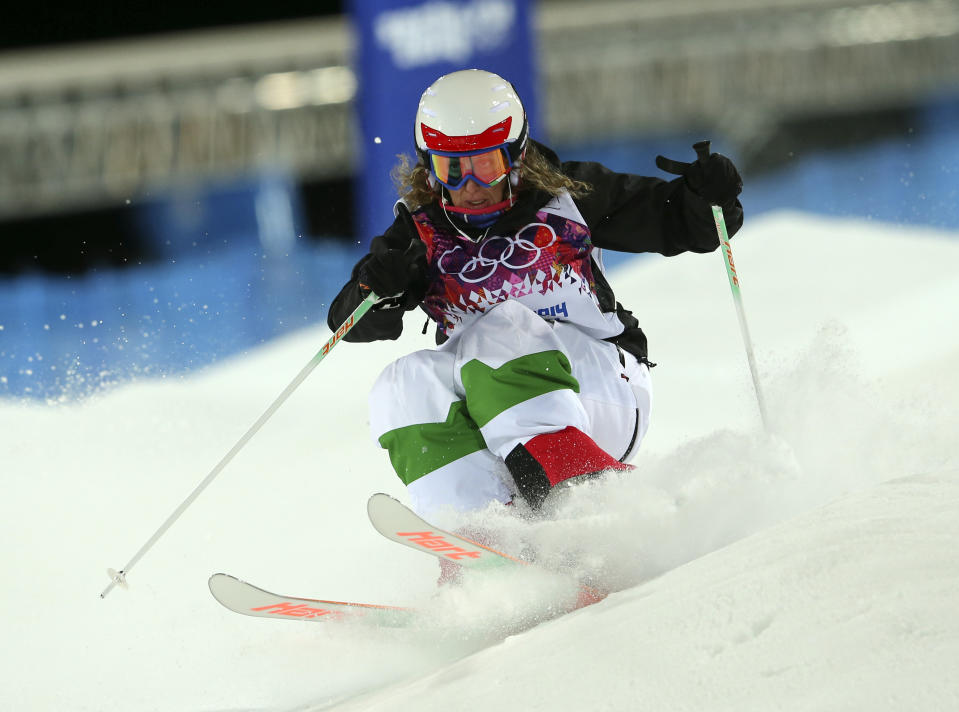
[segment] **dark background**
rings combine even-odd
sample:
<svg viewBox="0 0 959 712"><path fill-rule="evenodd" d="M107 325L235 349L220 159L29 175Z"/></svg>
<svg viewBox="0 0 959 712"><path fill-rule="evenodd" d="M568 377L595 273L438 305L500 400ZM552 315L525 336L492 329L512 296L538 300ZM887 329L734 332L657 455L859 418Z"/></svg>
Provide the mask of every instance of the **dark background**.
<svg viewBox="0 0 959 712"><path fill-rule="evenodd" d="M20 5L17 12L0 15L0 52L67 46L80 43L141 38L175 32L286 21L342 14L345 2L328 0L270 2L257 4L225 3L204 7L197 3L134 0L114 3L44 3ZM24 218L0 220L0 238L30 235L30 240L8 239L0 249L0 277L34 271L59 274L82 274L95 267L121 267L154 261L150 246L131 218L131 207L119 204ZM329 206L350 205L352 200L351 179L345 177L321 181L303 180L298 187L305 210L304 218L307 237L336 235L347 236L353 233L352 212L333 209ZM76 234L84 234L85 240L75 240Z"/></svg>
<svg viewBox="0 0 959 712"><path fill-rule="evenodd" d="M270 2L253 4L227 3L207 5L196 3L133 0L124 2L99 3L17 3L16 12L5 8L0 26L0 51L33 47L137 37L195 29L206 29L220 26L239 25L331 15L343 12L344 2L327 0Z"/></svg>

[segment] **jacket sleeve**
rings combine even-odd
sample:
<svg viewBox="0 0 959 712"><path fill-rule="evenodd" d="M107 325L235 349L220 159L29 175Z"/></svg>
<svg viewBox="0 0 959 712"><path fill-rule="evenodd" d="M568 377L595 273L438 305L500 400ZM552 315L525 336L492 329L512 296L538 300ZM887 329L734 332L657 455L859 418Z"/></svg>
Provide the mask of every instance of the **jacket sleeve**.
<svg viewBox="0 0 959 712"><path fill-rule="evenodd" d="M364 315L343 338L350 342L370 342L380 340L395 340L401 335L403 327L402 319L406 310L414 308L416 304L399 306L384 304L375 306ZM362 257L352 269L350 279L342 288L331 304L328 313L327 324L334 333L369 293L360 287L358 279L360 270L371 255L367 254ZM406 249L415 236L409 232L408 222L403 216L399 216L385 233L373 239L387 242L389 248Z"/></svg>
<svg viewBox="0 0 959 712"><path fill-rule="evenodd" d="M563 171L571 177L589 183L593 190L575 201L591 230L593 243L597 247L632 253L651 252L671 256L685 252L711 252L719 245L710 205L687 188L682 177L668 182L659 178L613 172L596 162L564 162ZM723 207L729 235L736 234L743 221L742 207L737 199Z"/></svg>

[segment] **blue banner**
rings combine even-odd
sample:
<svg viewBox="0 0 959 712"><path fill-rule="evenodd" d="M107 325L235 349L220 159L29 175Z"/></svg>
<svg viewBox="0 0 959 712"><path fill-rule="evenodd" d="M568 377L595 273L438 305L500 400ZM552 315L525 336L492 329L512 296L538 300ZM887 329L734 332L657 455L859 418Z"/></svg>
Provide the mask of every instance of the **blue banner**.
<svg viewBox="0 0 959 712"><path fill-rule="evenodd" d="M359 146L355 190L356 239L366 245L373 236L381 234L393 221L392 207L398 196L390 175L400 153L415 159L414 121L420 94L441 75L461 69L480 68L500 74L515 86L526 108L534 138L544 136L535 120L534 52L529 0L352 0L350 6L359 44L358 65Z"/></svg>

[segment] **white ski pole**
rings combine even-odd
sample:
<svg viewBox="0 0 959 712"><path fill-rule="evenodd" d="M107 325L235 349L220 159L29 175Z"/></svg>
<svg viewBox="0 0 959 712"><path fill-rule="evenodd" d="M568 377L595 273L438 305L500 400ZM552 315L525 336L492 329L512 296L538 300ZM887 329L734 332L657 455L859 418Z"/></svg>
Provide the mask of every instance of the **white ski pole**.
<svg viewBox="0 0 959 712"><path fill-rule="evenodd" d="M751 340L745 314L738 275L733 258L727 229L722 208L718 205L711 205L712 212L723 255L732 295L734 302L757 400L759 412L763 427L767 434L771 433ZM700 141L693 145L700 163L704 164L710 155L710 141Z"/></svg>
<svg viewBox="0 0 959 712"><path fill-rule="evenodd" d="M201 493L216 477L326 356L333 347L343 338L374 304L378 298L374 293L370 293L336 331L260 417L190 494L169 516L123 568L118 571L113 569L107 569L111 582L100 595L101 600L117 585L126 585L126 576L133 567L156 542L176 521Z"/></svg>

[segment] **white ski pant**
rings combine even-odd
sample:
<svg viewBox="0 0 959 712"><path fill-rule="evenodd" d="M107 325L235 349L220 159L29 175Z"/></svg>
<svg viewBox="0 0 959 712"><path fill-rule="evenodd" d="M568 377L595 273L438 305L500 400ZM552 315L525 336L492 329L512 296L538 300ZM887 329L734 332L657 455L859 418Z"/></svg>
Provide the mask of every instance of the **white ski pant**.
<svg viewBox="0 0 959 712"><path fill-rule="evenodd" d="M613 344L590 337L569 323L547 321L517 301L509 300L490 310L461 334L437 348L412 352L389 365L376 381L370 394L370 422L373 438L389 452L394 469L407 486L414 508L423 516L433 516L449 506L459 511L483 508L491 502L510 502L516 490L503 459L517 446L540 434L554 432L572 426L588 435L611 456L624 461L634 453L648 429L652 394L648 368Z"/></svg>

